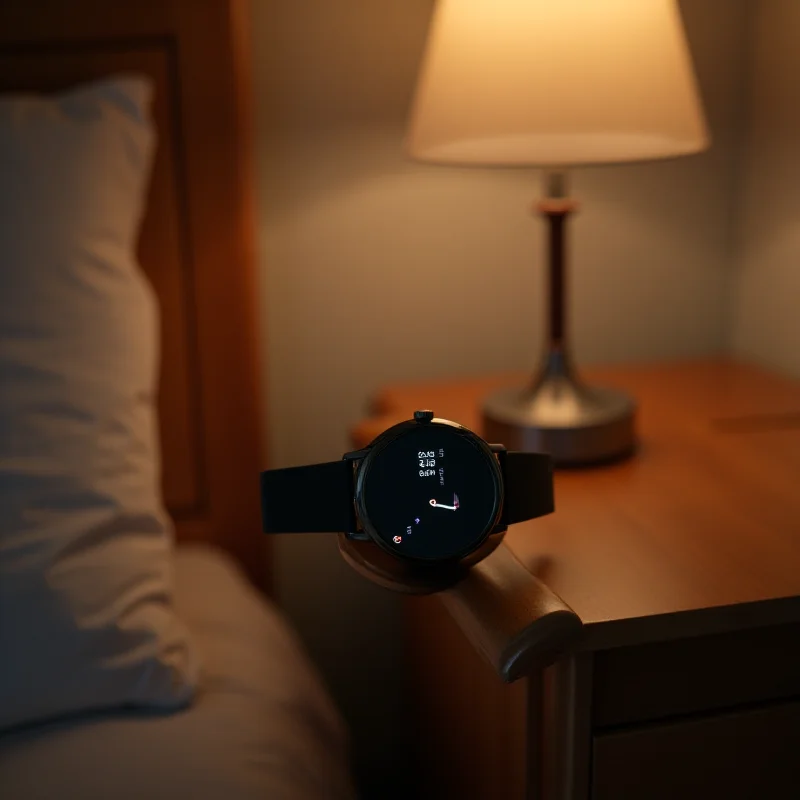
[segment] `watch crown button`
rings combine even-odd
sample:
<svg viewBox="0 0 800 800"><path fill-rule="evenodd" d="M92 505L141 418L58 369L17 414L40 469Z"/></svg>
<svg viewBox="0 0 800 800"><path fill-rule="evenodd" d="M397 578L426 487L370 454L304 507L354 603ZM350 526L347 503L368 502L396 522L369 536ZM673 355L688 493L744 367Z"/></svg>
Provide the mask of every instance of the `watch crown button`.
<svg viewBox="0 0 800 800"><path fill-rule="evenodd" d="M413 416L415 421L422 423L426 423L432 421L434 417L434 411L425 409L427 410L419 410L415 411Z"/></svg>

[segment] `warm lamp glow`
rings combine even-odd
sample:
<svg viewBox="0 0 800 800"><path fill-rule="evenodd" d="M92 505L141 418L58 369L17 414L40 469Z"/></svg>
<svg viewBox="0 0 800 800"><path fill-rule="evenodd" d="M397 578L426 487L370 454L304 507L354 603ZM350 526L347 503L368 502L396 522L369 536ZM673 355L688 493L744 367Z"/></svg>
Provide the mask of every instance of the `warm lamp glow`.
<svg viewBox="0 0 800 800"><path fill-rule="evenodd" d="M439 0L431 27L410 122L407 145L411 155L421 160L457 164L500 165L565 165L640 160L693 153L706 148L708 137L678 8L673 0Z"/></svg>

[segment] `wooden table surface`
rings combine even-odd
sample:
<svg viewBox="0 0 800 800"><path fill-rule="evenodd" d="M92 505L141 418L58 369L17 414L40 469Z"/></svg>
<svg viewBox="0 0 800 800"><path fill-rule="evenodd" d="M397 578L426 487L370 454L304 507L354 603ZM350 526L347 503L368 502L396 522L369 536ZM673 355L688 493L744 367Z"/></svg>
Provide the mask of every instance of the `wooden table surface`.
<svg viewBox="0 0 800 800"><path fill-rule="evenodd" d="M610 646L619 641L690 635L694 627L724 629L800 618L800 385L758 368L730 362L692 363L586 371L585 379L626 389L639 400L640 451L627 462L596 468L556 472L556 512L548 517L511 527L505 542L515 557L580 616L586 628L586 647ZM352 431L356 446L363 446L389 425L410 416L415 408L427 407L480 433L480 399L497 386L525 382L526 375L504 375L469 380L387 387L375 400L374 415Z"/></svg>

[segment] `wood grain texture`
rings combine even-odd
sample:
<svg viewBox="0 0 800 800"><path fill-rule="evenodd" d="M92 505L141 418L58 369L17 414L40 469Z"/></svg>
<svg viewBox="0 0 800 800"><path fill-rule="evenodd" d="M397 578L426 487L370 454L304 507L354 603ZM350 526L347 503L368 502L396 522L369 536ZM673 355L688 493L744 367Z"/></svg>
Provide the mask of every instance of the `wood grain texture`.
<svg viewBox="0 0 800 800"><path fill-rule="evenodd" d="M541 763L540 773L529 775L529 789L532 797L544 800L582 800L590 796L591 774L591 741L592 725L591 716L593 685L593 654L584 652L568 656L550 667L541 676L531 677L530 682L541 681L542 704L540 718L535 717L536 708L531 708L528 747L530 761Z"/></svg>
<svg viewBox="0 0 800 800"><path fill-rule="evenodd" d="M256 320L254 172L252 166L252 121L247 12L250 5L244 0L138 0L134 3L112 3L95 0L8 0L0 5L0 91L53 91L124 70L148 74L156 86L153 113L158 135L157 151L139 246L140 260L159 298L162 322L162 352L159 401L164 497L179 539L211 541L232 552L257 586L269 587L268 546L261 532L257 473L264 468Z"/></svg>
<svg viewBox="0 0 800 800"><path fill-rule="evenodd" d="M409 695L412 699L414 726L410 747L415 757L416 777L420 800L501 798L505 800L526 800L526 710L527 680L508 685L501 682L492 668L475 650L458 629L438 597L407 598L405 620L407 641L414 644L408 651Z"/></svg>
<svg viewBox="0 0 800 800"><path fill-rule="evenodd" d="M581 618L587 631L581 646L587 649L688 636L800 619L800 430L800 385L755 367L729 362L697 363L587 371L587 380L625 388L640 401L640 450L634 458L620 464L592 469L559 471L556 476L556 512L548 517L511 527L505 543L518 560ZM480 399L493 389L525 380L525 376L500 376L442 383L399 385L385 389L374 402L375 415L352 431L355 446L364 446L378 431L410 415L415 408L428 407L481 433Z"/></svg>

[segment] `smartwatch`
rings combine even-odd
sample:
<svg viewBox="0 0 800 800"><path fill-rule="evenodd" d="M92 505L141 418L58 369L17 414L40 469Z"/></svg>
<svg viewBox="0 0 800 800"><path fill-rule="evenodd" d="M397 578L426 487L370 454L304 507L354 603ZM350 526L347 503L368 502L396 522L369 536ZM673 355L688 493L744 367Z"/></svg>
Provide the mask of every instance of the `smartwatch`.
<svg viewBox="0 0 800 800"><path fill-rule="evenodd" d="M424 565L475 563L496 547L509 525L549 514L554 510L552 461L548 454L508 451L501 445L489 444L472 431L452 421L435 418L431 410L419 410L409 419L384 431L364 449L347 453L338 461L261 472L262 525L266 533L337 532L354 541L369 542L399 560Z"/></svg>

